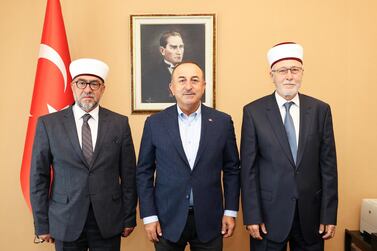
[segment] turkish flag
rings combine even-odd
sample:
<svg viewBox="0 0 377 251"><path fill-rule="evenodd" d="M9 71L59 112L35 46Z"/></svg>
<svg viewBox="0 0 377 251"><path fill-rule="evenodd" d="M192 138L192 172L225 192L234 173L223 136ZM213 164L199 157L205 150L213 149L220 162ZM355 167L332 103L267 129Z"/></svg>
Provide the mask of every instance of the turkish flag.
<svg viewBox="0 0 377 251"><path fill-rule="evenodd" d="M29 119L24 149L20 178L22 191L27 204L31 209L30 200L30 172L31 158L37 119L42 115L58 111L67 107L74 102L70 84L72 79L69 72L70 56L62 14L59 0L47 0L47 4L41 42L39 52L37 68L32 99Z"/></svg>

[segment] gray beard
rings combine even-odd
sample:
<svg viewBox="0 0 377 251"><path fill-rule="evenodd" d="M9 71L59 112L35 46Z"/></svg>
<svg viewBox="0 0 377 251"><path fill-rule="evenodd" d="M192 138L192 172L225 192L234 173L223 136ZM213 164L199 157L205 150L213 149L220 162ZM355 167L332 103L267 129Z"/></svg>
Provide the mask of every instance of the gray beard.
<svg viewBox="0 0 377 251"><path fill-rule="evenodd" d="M85 104L84 104L80 102L76 102L79 107L86 112L90 112L92 110L97 107L98 103L98 102L91 103Z"/></svg>
<svg viewBox="0 0 377 251"><path fill-rule="evenodd" d="M74 93L75 102L80 108L86 112L90 112L92 110L97 107L98 103L98 101L92 103L84 104L80 102L80 97L76 97L78 96ZM94 97L93 93L92 95L89 95L93 97Z"/></svg>

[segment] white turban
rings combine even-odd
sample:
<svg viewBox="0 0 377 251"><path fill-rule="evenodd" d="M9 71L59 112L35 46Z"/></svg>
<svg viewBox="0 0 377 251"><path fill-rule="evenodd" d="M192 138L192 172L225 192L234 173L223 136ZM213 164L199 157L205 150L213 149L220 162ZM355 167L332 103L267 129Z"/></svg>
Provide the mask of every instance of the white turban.
<svg viewBox="0 0 377 251"><path fill-rule="evenodd" d="M108 74L109 68L107 64L101 61L96 59L86 58L83 58L72 61L69 67L72 79L73 79L78 76L83 75L91 75L96 76L100 78L104 81L106 80Z"/></svg>
<svg viewBox="0 0 377 251"><path fill-rule="evenodd" d="M268 50L267 57L271 68L272 68L274 64L280 61L285 60L296 60L302 63L303 63L303 47L300 45L293 42L283 42L285 43L280 43Z"/></svg>

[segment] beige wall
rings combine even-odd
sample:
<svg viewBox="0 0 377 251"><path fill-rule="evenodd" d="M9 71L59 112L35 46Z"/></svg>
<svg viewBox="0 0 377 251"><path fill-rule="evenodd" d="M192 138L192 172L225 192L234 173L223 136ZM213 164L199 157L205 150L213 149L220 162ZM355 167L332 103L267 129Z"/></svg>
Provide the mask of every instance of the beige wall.
<svg viewBox="0 0 377 251"><path fill-rule="evenodd" d="M179 1L165 0L127 0L61 0L68 39L72 59L85 56L100 58L109 63L111 70L107 88L102 105L129 116L136 148L138 151L145 115L131 115L130 89L130 44L129 15L148 13L217 13L217 66L216 101L218 109L232 114L239 143L242 106L260 96L272 93L273 87L267 74L268 68L265 55L269 47L280 41L298 41L305 47L305 74L302 92L319 98L331 104L333 112L339 167L339 186L340 198L338 224L338 232L335 239L326 243L326 250L333 251L343 250L344 228L358 229L360 200L369 197L377 197L376 181L377 173L376 163L377 135L377 83L376 79L377 37L377 0L340 0L272 1L241 0L235 1L203 0L183 0ZM1 195L0 218L0 250L53 250L51 245L32 245L33 236L32 217L22 198L19 182L19 174L41 35L46 4L46 0L0 0L0 73L2 85L0 103L0 191ZM152 246L146 239L141 221L131 237L123 240L122 250L152 250ZM225 241L225 250L248 250L248 237L242 226L241 216L235 236Z"/></svg>

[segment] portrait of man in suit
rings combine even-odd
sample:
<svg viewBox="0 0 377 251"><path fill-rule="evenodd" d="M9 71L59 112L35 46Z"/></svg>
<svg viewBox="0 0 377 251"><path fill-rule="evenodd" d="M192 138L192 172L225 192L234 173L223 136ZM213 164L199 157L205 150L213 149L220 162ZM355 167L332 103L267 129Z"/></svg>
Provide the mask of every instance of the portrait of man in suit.
<svg viewBox="0 0 377 251"><path fill-rule="evenodd" d="M171 74L174 68L178 63L182 62L184 54L184 43L182 37L180 33L175 31L168 31L161 34L160 41L159 51L161 54L161 58L160 62L150 69L146 74L142 75L142 81L143 85L142 92L142 101L149 103L153 102L162 103L170 103L174 102L174 98L169 89L169 85L171 78Z"/></svg>
<svg viewBox="0 0 377 251"><path fill-rule="evenodd" d="M134 45L135 49L134 53L136 57L140 54L140 69L135 72L137 82L134 87L137 97L140 92L140 102L143 104L161 107L159 111L175 103L175 99L172 94L169 87L171 79L171 74L175 66L184 60L187 61L195 61L206 73L206 53L210 52L212 48L207 48L206 41L210 35L205 32L210 29L207 24L203 23L198 19L197 23L180 23L182 20L176 20L176 23L162 23L165 18L169 21L169 17L164 17L164 19L155 19L153 24L148 23L148 19L144 20L141 25L134 28L141 31L134 34L141 42ZM138 63L134 67L139 68ZM184 19L188 21L191 19Z"/></svg>
<svg viewBox="0 0 377 251"><path fill-rule="evenodd" d="M109 68L105 63L99 60L85 58L73 61L70 65L70 71L72 78L71 88L74 95L75 104L61 111L42 116L38 120L32 154L30 185L30 194L35 230L39 242L55 242L56 251L70 250L74 251L89 250L103 250L120 251L120 236L127 237L133 230L136 225L136 205L137 201L135 173L136 169L135 153L127 116L120 115L98 105L105 90L105 82Z"/></svg>
<svg viewBox="0 0 377 251"><path fill-rule="evenodd" d="M170 89L176 100L176 104L162 111L147 118L144 128L136 173L137 186L140 204L140 215L143 220L148 239L153 242L157 251L183 251L188 242L191 249L196 251L207 250L218 251L222 250L223 237L229 237L233 235L238 208L240 187L239 172L239 160L233 124L231 117L224 113L208 107L200 103L206 85L202 69L194 62L185 62L177 65L173 71Z"/></svg>
<svg viewBox="0 0 377 251"><path fill-rule="evenodd" d="M324 240L330 239L334 237L337 218L338 194L337 185L337 162L331 110L328 104L312 97L299 93L304 71L302 46L295 43L289 42L279 44L271 48L267 55L270 67L270 75L276 89L274 93L261 98L246 105L243 110L243 116L241 142L241 188L244 223L250 236L250 251L265 251L286 250L288 242L291 251L324 251Z"/></svg>

